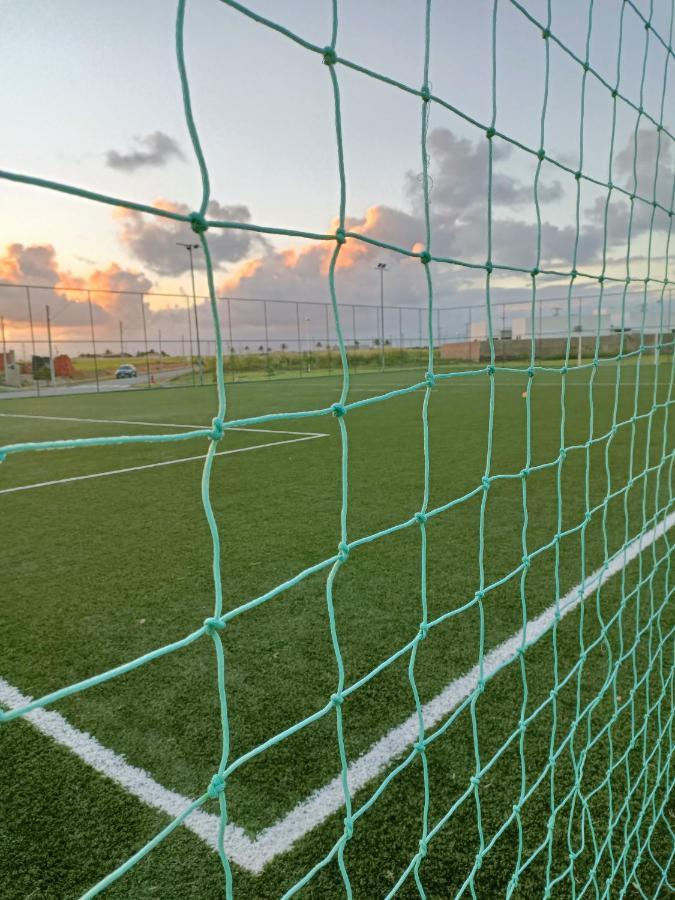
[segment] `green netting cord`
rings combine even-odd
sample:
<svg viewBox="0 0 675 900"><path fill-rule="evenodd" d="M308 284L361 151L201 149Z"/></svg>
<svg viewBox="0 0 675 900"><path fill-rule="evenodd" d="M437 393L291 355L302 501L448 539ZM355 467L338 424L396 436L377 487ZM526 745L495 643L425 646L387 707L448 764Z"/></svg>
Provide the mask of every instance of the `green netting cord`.
<svg viewBox="0 0 675 900"><path fill-rule="evenodd" d="M85 894L92 898L130 870L197 809L214 800L220 805L218 843L226 898L233 898L233 877L226 850L228 780L243 765L325 716L334 716L345 813L340 835L329 851L284 896L296 894L335 859L347 898L353 894L344 850L360 820L404 769L420 764L423 790L419 846L388 895L393 897L411 877L418 895L425 898L422 866L434 839L466 801L474 804L478 851L457 896L478 897L476 879L494 844L514 825L517 836L516 861L508 882L508 898L518 889L523 874L540 853L546 856L544 895L547 899L564 880L575 898L591 890L604 897L616 876L639 887L638 865L646 849L668 887L668 870L651 850L650 837L664 813L655 800L658 785L670 778L670 756L663 749L667 736L672 749L672 714L664 724L660 706L672 685L672 674L663 672L663 648L670 635L662 633L660 614L670 595L671 546L661 558L652 542L652 566L645 575L640 555L638 585L629 589L625 568L621 572L621 601L615 613L602 608L598 582L594 610L601 632L588 644L584 631L585 603L579 604L578 659L562 677L557 634L562 613L561 542L572 535L579 539L582 586L588 577L586 532L593 519L601 523L605 572L638 534L662 523L673 503L674 448L670 434L675 358L671 362L667 398L658 401L659 352L674 345L663 340L664 297L671 282L668 277L675 183L668 208L656 196L662 141L675 139L663 123L673 34L673 7L667 40L653 26L653 1L646 16L631 0L621 0L615 84L609 84L589 62L595 0L589 0L584 59L574 54L554 32L550 0L544 24L515 0L504 0L542 33L545 62L538 148L528 147L498 129L498 0L493 0L491 62L492 112L487 125L433 93L429 77L433 3L426 0L423 19L424 59L421 87L415 88L338 55L338 1L332 0L331 42L321 47L232 0L221 2L316 56L331 82L339 187L338 227L328 234L208 219L209 173L193 114L184 48L185 0L177 2L176 53L186 124L201 177L202 193L198 209L186 215L30 176L0 170L0 177L189 224L198 237L204 254L216 347L217 409L211 427L167 435L142 435L15 443L0 448L0 460L17 453L59 449L206 439L208 444L201 481L201 499L212 542L213 614L188 636L107 671L52 692L17 709L0 712L3 723L134 670L208 635L213 640L222 735L220 760L206 791L139 851ZM338 401L323 408L227 419L222 345L208 230L235 229L334 242L328 270L328 284L343 373ZM263 594L224 611L220 538L209 494L215 450L230 428L332 415L337 419L341 449L341 504L334 555L309 566ZM226 699L226 624L319 572L326 574L325 595L336 673L335 691L318 710L240 756L230 760L230 731ZM424 243L415 251L352 232L346 226L346 182L338 67L342 66L420 99ZM427 290L428 366L423 381L360 400L349 401L349 368L339 311L335 268L347 240L361 241L421 261ZM410 527L420 530L420 625L407 643L351 685L346 683L335 599L339 573L355 550ZM348 515L349 479L349 412L411 393L420 393L424 470L420 508L406 519L369 535L350 537ZM488 142L487 258L484 264L433 254L427 136L432 105L481 130ZM349 791L343 701L406 655L408 679L419 725L415 744L357 808ZM457 377L488 378L489 396L485 465L480 483L462 495L431 508L430 411L434 386ZM496 364L491 290L494 273L521 273L531 278L530 313L534 322L539 275L554 275L567 280L567 339L562 367L537 366L534 328L527 369ZM434 371L433 265L450 264L484 272L490 360L485 367L442 373ZM415 670L422 643L433 629L472 608L478 613L477 686L435 730L427 730ZM479 497L478 587L473 597L430 621L427 588L429 522L475 497ZM494 141L498 138L536 159L533 193L537 230L535 266L524 269L493 258ZM608 281L622 284L622 327L630 283L635 201L651 207L639 350L626 352L623 326L618 354L600 359L600 317ZM587 439L573 445L566 436L567 383L572 347L572 290L580 278L598 284L598 322L592 361L575 368L588 371L589 426ZM555 557L555 617L543 633L550 637L553 662L553 687L546 701L530 711L526 651L540 637L528 637L527 576L534 560L551 549ZM582 69L578 163L575 169L545 151L551 44ZM475 767L464 790L444 815L431 824L428 746L447 732L464 711L470 716ZM570 271L542 268L542 222L538 187L544 162L575 178L575 233ZM491 484L508 479L520 484L522 506L521 563L493 583L487 583L485 529ZM523 467L517 472L493 472L496 374L500 371L526 374L525 411L526 443ZM479 739L479 707L487 682L517 659L522 685L518 726L491 758L484 760ZM516 655L486 672L485 601L489 594L514 579L518 579L523 634ZM534 464L532 449L532 391L538 371L560 374L560 444L555 458ZM609 92L613 103L607 182L584 172L584 131L588 79ZM518 747L521 786L511 813L491 836L483 822L480 783L512 744ZM582 183L606 189L602 265L599 274L578 270ZM548 469L556 477L556 533L542 546L532 547L528 532L528 477ZM640 20L645 36L638 104L621 89L621 63L626 10ZM625 278L607 272L609 204L614 193L630 202ZM612 183L618 102L637 113L633 139L633 183L630 189ZM627 708L635 718L635 699L642 690L649 710L656 710L660 738L650 752L645 722L621 755L613 745L612 726ZM584 454L584 514L581 521L564 527L563 471L569 453ZM549 813L545 839L527 858L522 811L530 796L547 780ZM551 717L548 763L528 786L525 736L529 724L546 709ZM651 198L638 195L638 133L641 121L657 130L657 152ZM639 623L641 589L649 586L649 619L630 646L613 650L608 630L621 625L629 602L634 599ZM602 365L615 367L612 425L606 433L595 434L594 393L597 374ZM651 41L665 50L660 110L656 118L645 107L645 82ZM583 669L592 650L604 646L608 673L600 691L589 702L582 695ZM605 780L586 792L583 780L585 759L604 734L608 738L609 766ZM629 472L626 484L615 489L610 463L611 446L622 428L630 434ZM660 286L661 327L652 349L645 345L647 291L650 283ZM621 361L637 356L632 415L620 420ZM663 277L651 271L656 210L669 216ZM600 503L591 504L591 450L603 444L607 492ZM639 412L641 360L649 349L657 354L650 410ZM558 696L566 684L575 686L575 720L568 734L558 734ZM623 499L624 539L622 551L611 553L608 525L609 502ZM660 690L656 695L635 664L636 645L646 634L651 666L659 667ZM553 839L559 815L568 807L566 866L557 873ZM630 802L654 759L659 777L635 814ZM601 789L608 793L608 819L602 830L595 827L589 804ZM574 785L560 797L555 764L566 753L574 772ZM597 734L591 734L590 715L607 695L612 699L613 713ZM616 673L630 659L634 680L627 699L617 696ZM655 414L664 415L659 464L650 464ZM630 525L629 498L641 486L642 515L637 532ZM644 767L633 781L626 754L641 740ZM658 606L652 578L666 559L666 597ZM612 773L624 766L628 782L626 798L613 796ZM637 425L647 426L644 464L635 464ZM632 866L628 867L628 847L641 830L647 832ZM596 861L585 874L576 863L590 844ZM598 881L598 865L607 853L611 869L604 885ZM611 840L621 820L625 849L618 853ZM648 477L656 481L653 510L649 506ZM666 485L669 500L658 505Z"/></svg>

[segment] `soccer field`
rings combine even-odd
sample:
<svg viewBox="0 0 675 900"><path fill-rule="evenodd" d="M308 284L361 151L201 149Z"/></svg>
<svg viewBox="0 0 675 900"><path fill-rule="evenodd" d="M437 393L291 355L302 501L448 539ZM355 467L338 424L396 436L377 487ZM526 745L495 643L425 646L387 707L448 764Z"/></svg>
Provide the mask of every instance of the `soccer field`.
<svg viewBox="0 0 675 900"><path fill-rule="evenodd" d="M354 897L417 896L540 897L618 897L608 879L629 885L627 896L666 896L673 846L671 781L674 639L671 563L674 443L671 353L569 370L450 369L427 390L423 371L393 371L353 376L344 416L330 415L342 387L338 377L229 384L226 422L286 411L285 417L225 430L213 461L209 494L220 539L224 627L222 640L230 738L225 841L236 897L278 898L306 877L299 895L319 898L345 895L345 869ZM135 854L207 789L221 761L222 735L214 642L201 624L213 611L212 541L200 494L207 439L202 435L165 443L130 443L8 454L0 466L1 538L4 554L0 702L6 711L199 633L182 647L1 726L3 815L0 821L0 897L78 897ZM210 427L218 404L214 386L3 402L0 407L1 444L124 435L172 435ZM109 888L110 897L222 897L224 874L216 849L219 798L212 798ZM347 547L341 550L342 464L341 425L348 435ZM351 812L344 807L343 766L351 793ZM425 454L423 416L426 405L429 441Z"/></svg>

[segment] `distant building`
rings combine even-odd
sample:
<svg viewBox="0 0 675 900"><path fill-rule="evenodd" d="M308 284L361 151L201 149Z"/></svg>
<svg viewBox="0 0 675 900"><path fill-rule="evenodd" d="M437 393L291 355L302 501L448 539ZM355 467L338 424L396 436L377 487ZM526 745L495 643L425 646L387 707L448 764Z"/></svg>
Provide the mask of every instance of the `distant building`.
<svg viewBox="0 0 675 900"><path fill-rule="evenodd" d="M20 366L15 359L15 354L13 350L0 353L0 373L2 373L5 385L9 386L20 387L21 383L21 371Z"/></svg>
<svg viewBox="0 0 675 900"><path fill-rule="evenodd" d="M568 332L568 324L567 315L536 315L533 328L532 317L528 315L519 315L513 316L502 323L498 315L493 317L493 335L494 339L515 340L530 339L534 333L535 338L566 337ZM600 334L609 334L612 330L612 315L603 313L600 317L596 315L583 315L580 320L578 315L573 316L570 325L571 336L594 337L600 328ZM471 322L470 331L470 340L484 340L488 338L487 321Z"/></svg>
<svg viewBox="0 0 675 900"><path fill-rule="evenodd" d="M56 355L53 361L55 377L73 377L75 374L75 370L71 358L66 354Z"/></svg>
<svg viewBox="0 0 675 900"><path fill-rule="evenodd" d="M6 360L5 357L5 353L0 351L0 372L4 372L7 365L12 365L16 362L15 358L15 354L13 350L9 350L6 354Z"/></svg>

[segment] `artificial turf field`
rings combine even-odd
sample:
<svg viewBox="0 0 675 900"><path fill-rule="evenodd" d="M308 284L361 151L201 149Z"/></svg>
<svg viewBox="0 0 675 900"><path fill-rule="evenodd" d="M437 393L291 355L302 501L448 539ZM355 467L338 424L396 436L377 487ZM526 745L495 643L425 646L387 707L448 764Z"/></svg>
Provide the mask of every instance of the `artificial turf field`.
<svg viewBox="0 0 675 900"><path fill-rule="evenodd" d="M426 897L527 897L570 897L667 896L673 885L672 717L675 615L669 534L647 548L484 686L427 748L430 830L452 810L430 841L417 877ZM496 369L490 475L511 475L491 481L484 511L484 586L500 583L477 602L481 510L490 406L490 377L484 372L438 381L429 396L430 511L476 490L470 498L427 519L427 597L430 622L454 610L417 645L414 675L424 705L487 653L552 606L634 538L673 512L672 355L574 369L566 377L564 460L560 465L561 374L537 370L528 390L528 373ZM9 455L0 466L3 609L0 678L34 698L118 665L193 632L213 610L211 543L200 497L201 463L152 464L206 453L207 440L196 438L181 443L102 447ZM353 548L334 581L335 617L348 687L414 639L421 619L420 526L412 517L423 503L422 389L349 411L349 541L410 521L406 528ZM225 434L213 466L211 496L221 539L224 611L232 610L337 553L341 499L339 426L329 414ZM142 847L171 821L24 721L0 725L0 897L7 898L77 897ZM206 635L189 646L49 707L161 784L191 799L203 794L219 764L221 736L213 643ZM327 608L325 567L230 621L223 633L233 761L327 705L338 679ZM0 443L107 435L177 432L177 426L208 426L217 406L213 386L11 401L0 404ZM340 773L335 709L235 769L226 786L229 818L253 839ZM420 753L356 820L343 854L354 897L421 896L414 872L398 884L419 848L424 812L423 768ZM223 871L216 852L182 826L109 889L110 897L223 897ZM350 763L415 712L407 652L346 698L342 706L346 752ZM235 897L280 897L329 853L343 831L344 809L334 812L256 874L233 864ZM228 418L327 408L340 397L338 377L228 384ZM423 380L421 370L357 375L349 400L361 400ZM336 854L300 891L300 896L323 898L346 895ZM354 796L354 813L408 754L399 754ZM522 568L525 483L528 568ZM203 810L219 812L214 799Z"/></svg>

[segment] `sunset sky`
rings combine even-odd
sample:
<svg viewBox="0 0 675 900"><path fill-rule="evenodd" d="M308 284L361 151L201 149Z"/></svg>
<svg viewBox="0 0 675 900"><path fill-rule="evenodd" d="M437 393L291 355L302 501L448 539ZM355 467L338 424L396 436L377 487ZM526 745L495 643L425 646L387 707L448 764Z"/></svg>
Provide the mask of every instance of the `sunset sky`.
<svg viewBox="0 0 675 900"><path fill-rule="evenodd" d="M4 2L0 60L3 120L1 169L59 181L127 199L189 211L200 205L200 175L185 126L175 52L175 4L156 0L93 3L83 0ZM331 79L320 57L216 0L187 0L186 57L196 121L211 176L211 216L318 232L333 231L339 203ZM48 286L63 338L84 328L84 296L64 287L181 293L189 290L186 253L174 243L195 238L186 226L0 179L0 281ZM410 249L423 239L421 196L420 99L339 65L350 226L375 237ZM429 128L433 252L477 262L486 261L487 143L484 132L432 103ZM257 238L248 231L209 232L219 292L238 297L327 301L326 245L290 238ZM491 121L492 0L438 0L433 4L430 76L433 91L486 126ZM422 84L425 4L419 0L339 0L338 54L417 88ZM539 30L508 0L499 0L497 22L497 129L535 149L539 147L546 45ZM535 261L534 157L495 139L494 260L529 268ZM426 298L420 263L352 241L345 248L337 283L341 302L377 303L377 261L387 262L387 301L394 305L422 306ZM544 142L547 153L575 169L579 166L581 67L551 42L551 66ZM569 269L574 236L575 178L545 162L539 188L543 223L542 264ZM608 178L612 101L609 91L588 74L582 171L605 182ZM330 43L330 0L251 0L249 7L320 45ZM595 2L588 59L609 84L616 83L620 1ZM671 58L663 97L666 49L651 35L642 106L657 121L663 102L665 130L675 131L675 67ZM582 182L579 264L587 271L599 271L606 190ZM638 105L647 30L630 5L624 11L619 91ZM437 302L444 307L484 302L483 274L439 265L433 267ZM582 59L585 55L589 0L553 0L551 32ZM619 99L612 179L631 191L636 112ZM609 212L609 272L624 277L628 202L615 193ZM657 129L643 118L638 135L637 192L651 199L657 146ZM643 275L652 207L636 204L630 274ZM662 132L656 197L666 208L672 207L674 141ZM96 320L101 329L138 316L125 299L97 294ZM0 288L0 313L17 339L26 329L21 292ZM654 220L652 275L663 278L668 217L658 210ZM652 25L667 42L671 27L669 1L656 0ZM156 327L174 328L166 297L147 300ZM498 298L522 297L523 278L494 279ZM540 22L547 20L545 0L523 0L523 6ZM567 282L542 282L542 292L565 293ZM648 0L635 0L635 6L647 17ZM205 278L200 265L197 292L205 292Z"/></svg>

